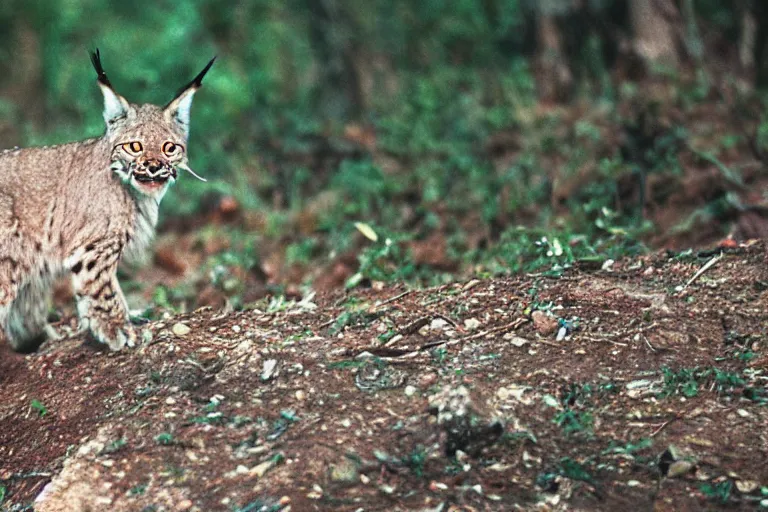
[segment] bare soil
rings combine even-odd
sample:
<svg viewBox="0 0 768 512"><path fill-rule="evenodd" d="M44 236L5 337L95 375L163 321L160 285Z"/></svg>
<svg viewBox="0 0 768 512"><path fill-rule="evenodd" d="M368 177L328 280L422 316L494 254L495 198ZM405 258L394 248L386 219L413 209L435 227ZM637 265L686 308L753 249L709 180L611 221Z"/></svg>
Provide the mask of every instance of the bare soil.
<svg viewBox="0 0 768 512"><path fill-rule="evenodd" d="M143 346L113 354L79 336L48 344L37 353L23 356L0 347L0 493L2 510L71 511L256 510L652 510L753 509L768 497L768 407L766 403L767 247L757 243L685 255L662 252L596 269L570 268L562 276L526 275L502 279L470 281L421 290L380 287L349 293L329 293L301 303L273 304L270 312L254 310L226 314L207 309L147 325Z"/></svg>

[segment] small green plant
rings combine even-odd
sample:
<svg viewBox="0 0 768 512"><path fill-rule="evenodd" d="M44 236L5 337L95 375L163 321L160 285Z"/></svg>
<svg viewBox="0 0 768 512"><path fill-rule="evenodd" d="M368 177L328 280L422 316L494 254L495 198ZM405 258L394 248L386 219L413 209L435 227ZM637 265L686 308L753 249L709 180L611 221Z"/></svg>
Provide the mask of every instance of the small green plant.
<svg viewBox="0 0 768 512"><path fill-rule="evenodd" d="M594 479L585 465L574 460L568 457L566 457L560 460L560 474L573 480L577 480L592 483Z"/></svg>
<svg viewBox="0 0 768 512"><path fill-rule="evenodd" d="M648 438L643 438L636 442L628 442L623 445L616 444L612 442L610 447L602 451L603 454L617 454L632 455L639 451L641 451L651 447L653 443L652 439Z"/></svg>
<svg viewBox="0 0 768 512"><path fill-rule="evenodd" d="M684 368L674 371L666 367L662 369L664 384L660 397L666 397L676 394L680 394L688 398L697 396L700 388L710 383L718 394L729 394L738 389L753 389L747 387L745 379L737 373L716 368Z"/></svg>
<svg viewBox="0 0 768 512"><path fill-rule="evenodd" d="M709 483L700 484L700 489L708 499L719 502L721 504L725 504L729 501L733 488L733 484L730 480L726 480L717 484Z"/></svg>
<svg viewBox="0 0 768 512"><path fill-rule="evenodd" d="M129 489L129 495L133 496L137 496L142 495L147 491L148 485L146 484L138 484Z"/></svg>
<svg viewBox="0 0 768 512"><path fill-rule="evenodd" d="M406 281L416 277L416 267L403 243L410 238L404 235L392 235L387 237L383 237L368 247L362 250L358 257L359 263L359 271L346 281L346 288L353 288L359 285L363 280L378 281Z"/></svg>
<svg viewBox="0 0 768 512"><path fill-rule="evenodd" d="M688 398L695 397L698 393L701 376L701 372L698 368L686 369L681 369L676 372L668 368L662 368L662 373L664 381L664 386L660 396L667 397L678 393Z"/></svg>
<svg viewBox="0 0 768 512"><path fill-rule="evenodd" d="M30 408L36 411L39 417L44 417L48 412L48 410L44 404L40 401L36 399L32 399L30 403Z"/></svg>
<svg viewBox="0 0 768 512"><path fill-rule="evenodd" d="M122 448L128 444L125 438L119 438L107 444L101 452L105 454L113 453L118 451Z"/></svg>
<svg viewBox="0 0 768 512"><path fill-rule="evenodd" d="M171 445L175 443L175 439L172 433L164 432L156 435L154 439L159 445L167 446Z"/></svg>
<svg viewBox="0 0 768 512"><path fill-rule="evenodd" d="M0 485L0 505L2 505L5 500L7 493L7 489L4 485Z"/></svg>
<svg viewBox="0 0 768 512"><path fill-rule="evenodd" d="M447 359L448 354L448 350L444 347L437 347L431 351L432 359L436 365L443 366Z"/></svg>
<svg viewBox="0 0 768 512"><path fill-rule="evenodd" d="M414 475L419 478L423 476L427 457L427 452L423 446L419 445L403 460L404 465L409 468Z"/></svg>
<svg viewBox="0 0 768 512"><path fill-rule="evenodd" d="M594 422L592 414L588 412L581 412L568 408L555 415L553 422L562 428L565 434L572 434L580 432L590 432Z"/></svg>

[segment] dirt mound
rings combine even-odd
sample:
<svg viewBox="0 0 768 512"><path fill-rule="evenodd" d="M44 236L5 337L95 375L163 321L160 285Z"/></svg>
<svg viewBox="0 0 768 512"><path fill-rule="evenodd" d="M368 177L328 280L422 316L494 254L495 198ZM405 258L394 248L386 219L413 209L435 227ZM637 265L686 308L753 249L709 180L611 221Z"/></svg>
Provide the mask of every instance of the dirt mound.
<svg viewBox="0 0 768 512"><path fill-rule="evenodd" d="M74 338L46 346L40 353L24 356L2 349L0 356L0 509L37 511L82 510L428 510L566 510L696 510L721 506L752 508L768 498L768 423L765 326L768 274L765 245L757 244L718 252L679 254L666 253L604 265L601 270L571 269L559 277L533 275L452 284L424 290L374 289L270 304L269 310L222 314L207 310L148 325L142 347L112 355Z"/></svg>

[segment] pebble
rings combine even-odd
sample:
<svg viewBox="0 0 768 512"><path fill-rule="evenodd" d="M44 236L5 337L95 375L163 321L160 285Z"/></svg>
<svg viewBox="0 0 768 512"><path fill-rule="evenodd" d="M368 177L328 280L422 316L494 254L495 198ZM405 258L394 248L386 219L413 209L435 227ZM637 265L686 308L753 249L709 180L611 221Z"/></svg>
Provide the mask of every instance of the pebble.
<svg viewBox="0 0 768 512"><path fill-rule="evenodd" d="M181 322L176 322L172 327L172 331L174 335L181 337L186 335L191 332L191 328L185 324Z"/></svg>
<svg viewBox="0 0 768 512"><path fill-rule="evenodd" d="M183 511L185 511L191 509L193 505L192 501L188 499L185 499L181 501L176 505L176 510Z"/></svg>
<svg viewBox="0 0 768 512"><path fill-rule="evenodd" d="M542 335L551 335L557 330L558 326L557 318L553 317L542 311L537 310L532 313L531 316L535 329Z"/></svg>
<svg viewBox="0 0 768 512"><path fill-rule="evenodd" d="M359 477L357 465L352 461L345 458L345 459L331 467L330 477L331 481L336 482L354 483L358 481Z"/></svg>
<svg viewBox="0 0 768 512"><path fill-rule="evenodd" d="M479 328L481 324L481 323L478 319L474 318L464 319L464 327L469 331L473 331Z"/></svg>
<svg viewBox="0 0 768 512"><path fill-rule="evenodd" d="M735 484L739 492L745 494L750 494L756 490L760 486L759 482L752 480L736 480Z"/></svg>
<svg viewBox="0 0 768 512"><path fill-rule="evenodd" d="M274 465L273 460L268 460L253 467L249 472L255 475L259 478L263 477L266 472L270 470Z"/></svg>
<svg viewBox="0 0 768 512"><path fill-rule="evenodd" d="M302 390L297 390L295 393L295 395L296 399L302 401L306 399L306 393Z"/></svg>
<svg viewBox="0 0 768 512"><path fill-rule="evenodd" d="M262 381L267 381L273 378L276 374L277 360L275 359L271 359L264 361L262 371L260 377Z"/></svg>
<svg viewBox="0 0 768 512"><path fill-rule="evenodd" d="M419 378L419 385L423 388L427 388L437 382L438 378L437 374L433 373L429 373Z"/></svg>
<svg viewBox="0 0 768 512"><path fill-rule="evenodd" d="M516 335L512 333L506 333L502 338L508 341L514 346L519 348L524 346L530 344L530 341L522 337Z"/></svg>
<svg viewBox="0 0 768 512"><path fill-rule="evenodd" d="M693 462L683 460L672 462L672 464L669 467L667 474L668 478L673 478L685 475L694 469L695 465Z"/></svg>
<svg viewBox="0 0 768 512"><path fill-rule="evenodd" d="M406 396L412 396L417 393L417 389L415 386L409 385L407 387L406 385L404 392Z"/></svg>

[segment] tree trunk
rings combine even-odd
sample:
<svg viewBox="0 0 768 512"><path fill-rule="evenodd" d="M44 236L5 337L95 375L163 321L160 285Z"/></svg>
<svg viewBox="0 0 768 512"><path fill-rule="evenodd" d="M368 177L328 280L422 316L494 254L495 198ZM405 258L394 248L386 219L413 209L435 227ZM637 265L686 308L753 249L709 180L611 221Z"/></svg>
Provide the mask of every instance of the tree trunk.
<svg viewBox="0 0 768 512"><path fill-rule="evenodd" d="M764 0L759 0L754 2L753 12L756 20L763 21L759 24L755 38L754 55L756 78L756 86L760 88L764 88L768 87L768 26L764 21L768 15L768 6Z"/></svg>
<svg viewBox="0 0 768 512"><path fill-rule="evenodd" d="M674 17L680 15L671 0L630 0L630 9L634 38L635 51L649 64L661 64L671 66L677 66L679 58L676 46L675 29L673 22Z"/></svg>
<svg viewBox="0 0 768 512"><path fill-rule="evenodd" d="M572 87L573 77L562 50L561 36L554 16L547 13L540 13L537 20L537 52L536 61L539 95L543 101L563 101L569 96Z"/></svg>

